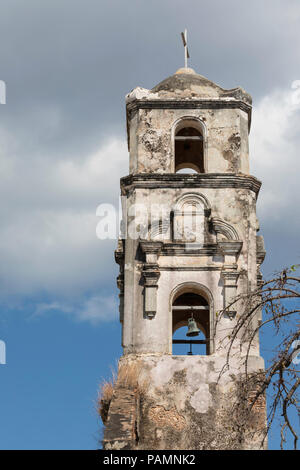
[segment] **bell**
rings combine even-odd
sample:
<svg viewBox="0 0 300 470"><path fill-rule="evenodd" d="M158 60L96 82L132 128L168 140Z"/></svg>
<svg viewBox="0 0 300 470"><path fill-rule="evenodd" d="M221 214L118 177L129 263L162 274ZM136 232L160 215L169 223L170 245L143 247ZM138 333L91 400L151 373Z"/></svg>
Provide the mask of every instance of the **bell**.
<svg viewBox="0 0 300 470"><path fill-rule="evenodd" d="M199 335L200 330L199 329L197 326L196 322L193 317L190 317L188 320L188 330L186 334L186 336L190 337Z"/></svg>

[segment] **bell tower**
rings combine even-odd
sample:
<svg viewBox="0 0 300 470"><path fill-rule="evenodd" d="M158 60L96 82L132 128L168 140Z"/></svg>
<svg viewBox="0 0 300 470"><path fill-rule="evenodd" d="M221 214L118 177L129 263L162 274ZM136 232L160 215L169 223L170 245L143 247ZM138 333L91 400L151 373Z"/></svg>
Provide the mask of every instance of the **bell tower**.
<svg viewBox="0 0 300 470"><path fill-rule="evenodd" d="M150 90L138 87L126 96L127 126L129 157L129 175L121 178L123 217L121 235L115 255L121 271L118 277L123 354L119 364L119 374L107 416L103 442L106 449L258 449L266 419L264 402L253 411L253 418L244 432L234 420L232 403L239 398L238 383L243 373L248 345L236 338L227 366L228 338L244 305L230 307L235 298L255 288L260 279L260 265L264 257L263 238L257 234L256 202L261 183L249 173L249 157L248 138L251 122L251 97L241 87L225 90L186 66ZM259 350L259 338L251 346L248 361L248 373L264 372L264 363Z"/></svg>

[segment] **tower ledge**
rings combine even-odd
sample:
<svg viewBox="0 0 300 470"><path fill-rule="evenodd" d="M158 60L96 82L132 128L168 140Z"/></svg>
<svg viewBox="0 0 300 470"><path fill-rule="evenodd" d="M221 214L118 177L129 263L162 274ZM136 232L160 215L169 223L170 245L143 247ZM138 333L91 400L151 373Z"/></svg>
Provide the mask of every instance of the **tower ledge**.
<svg viewBox="0 0 300 470"><path fill-rule="evenodd" d="M254 192L257 197L262 183L255 177L250 175L236 174L220 174L216 173L206 174L171 174L167 173L163 174L153 173L140 173L142 174L129 175L121 178L121 188L124 193L133 188L138 188L142 189L151 188L151 189L158 188L225 188L247 189Z"/></svg>

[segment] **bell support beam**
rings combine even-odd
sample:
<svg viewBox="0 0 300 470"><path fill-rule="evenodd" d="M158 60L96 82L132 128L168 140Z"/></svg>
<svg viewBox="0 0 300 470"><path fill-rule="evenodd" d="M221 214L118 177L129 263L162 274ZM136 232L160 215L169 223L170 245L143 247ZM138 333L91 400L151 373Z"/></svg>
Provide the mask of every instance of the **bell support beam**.
<svg viewBox="0 0 300 470"><path fill-rule="evenodd" d="M209 311L209 307L207 306L183 306L179 305L181 306L174 306L173 305L172 310L204 310Z"/></svg>
<svg viewBox="0 0 300 470"><path fill-rule="evenodd" d="M172 343L175 344L208 344L209 340L190 340L178 339L173 339Z"/></svg>

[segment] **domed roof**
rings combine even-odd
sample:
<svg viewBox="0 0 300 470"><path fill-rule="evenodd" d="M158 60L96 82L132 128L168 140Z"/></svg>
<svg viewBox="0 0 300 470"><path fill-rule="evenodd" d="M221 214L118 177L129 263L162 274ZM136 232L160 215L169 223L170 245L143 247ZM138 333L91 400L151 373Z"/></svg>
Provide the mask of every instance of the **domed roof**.
<svg viewBox="0 0 300 470"><path fill-rule="evenodd" d="M180 68L176 73L162 81L151 90L151 93L156 93L162 98L185 98L203 98L207 99L212 98L232 98L243 101L251 105L252 101L251 96L240 87L228 90L226 90L201 75L197 74L192 68Z"/></svg>

